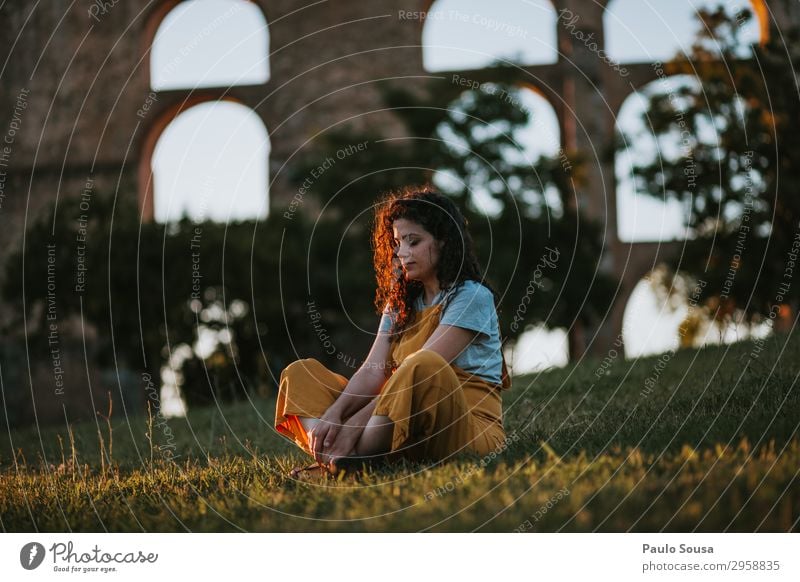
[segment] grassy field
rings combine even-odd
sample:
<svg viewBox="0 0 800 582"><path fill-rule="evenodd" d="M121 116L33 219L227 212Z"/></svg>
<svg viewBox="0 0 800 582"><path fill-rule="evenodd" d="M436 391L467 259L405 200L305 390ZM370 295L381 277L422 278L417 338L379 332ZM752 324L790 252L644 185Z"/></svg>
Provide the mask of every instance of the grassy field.
<svg viewBox="0 0 800 582"><path fill-rule="evenodd" d="M140 417L52 429L21 431L0 437L0 525L4 531L720 531L797 531L800 518L800 454L798 376L800 369L800 334L774 336L758 347L749 342L684 351L632 361L586 361L574 367L515 378L513 388L504 395L505 423L510 445L493 457L463 455L434 468L408 463L369 473L361 480L295 482L284 475L293 465L309 462L303 453L273 431L274 400L261 400L190 412L186 419L169 419L169 433ZM176 459L167 461L159 450L175 451ZM175 449L162 449L169 435Z"/></svg>

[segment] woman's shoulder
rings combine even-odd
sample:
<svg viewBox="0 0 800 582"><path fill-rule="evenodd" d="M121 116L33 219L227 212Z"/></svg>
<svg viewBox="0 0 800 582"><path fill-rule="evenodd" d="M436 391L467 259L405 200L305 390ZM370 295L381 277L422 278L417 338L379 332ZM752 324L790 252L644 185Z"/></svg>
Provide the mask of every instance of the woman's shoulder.
<svg viewBox="0 0 800 582"><path fill-rule="evenodd" d="M467 317L483 321L493 320L496 316L493 291L478 281L466 280L452 290L450 295L444 302L443 319L449 319Z"/></svg>
<svg viewBox="0 0 800 582"><path fill-rule="evenodd" d="M440 324L453 325L484 333L490 337L496 336L498 332L498 324L493 294L491 290L477 281L465 281L458 286L453 295L449 297L440 319Z"/></svg>
<svg viewBox="0 0 800 582"><path fill-rule="evenodd" d="M480 303L494 303L494 293L486 286L477 280L464 280L460 285L456 285L453 290L453 299L477 301Z"/></svg>

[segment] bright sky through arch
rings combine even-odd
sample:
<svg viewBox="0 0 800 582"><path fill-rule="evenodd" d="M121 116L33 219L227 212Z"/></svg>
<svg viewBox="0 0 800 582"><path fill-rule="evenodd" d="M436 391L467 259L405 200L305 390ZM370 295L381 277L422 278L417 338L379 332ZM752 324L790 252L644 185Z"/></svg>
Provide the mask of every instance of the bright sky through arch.
<svg viewBox="0 0 800 582"><path fill-rule="evenodd" d="M250 108L231 102L224 101L204 103L191 108L179 115L164 131L158 140L153 157L155 219L160 222L180 219L185 213L193 220L205 219L223 221L266 217L268 208L268 185L267 164L270 146L267 132L258 116Z"/></svg>
<svg viewBox="0 0 800 582"><path fill-rule="evenodd" d="M476 69L485 67L499 59L508 59L528 65L551 63L557 62L556 27L556 13L550 0L523 0L496 2L487 2L483 0L438 0L432 4L424 24L422 38L424 68L429 71Z"/></svg>
<svg viewBox="0 0 800 582"><path fill-rule="evenodd" d="M674 57L679 50L686 54L691 53L691 45L702 27L696 16L697 9L711 10L723 5L727 14L734 16L744 9L754 10L749 0L612 0L608 3L603 19L606 49L611 59L621 63L667 61ZM746 43L758 43L760 36L760 26L754 14L750 21L741 26L741 40Z"/></svg>
<svg viewBox="0 0 800 582"><path fill-rule="evenodd" d="M267 24L261 11L255 3L244 0L190 0L179 4L167 14L158 28L151 50L151 87L157 90L261 84L269 79L269 37Z"/></svg>

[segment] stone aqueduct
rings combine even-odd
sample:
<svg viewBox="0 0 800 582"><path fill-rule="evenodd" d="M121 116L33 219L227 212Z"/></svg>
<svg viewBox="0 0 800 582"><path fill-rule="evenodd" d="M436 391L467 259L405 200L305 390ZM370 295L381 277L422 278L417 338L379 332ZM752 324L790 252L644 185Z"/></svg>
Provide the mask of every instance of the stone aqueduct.
<svg viewBox="0 0 800 582"><path fill-rule="evenodd" d="M285 208L295 193L285 171L295 154L320 131L352 116L351 127L380 124L387 136L403 136L403 126L384 107L371 80L403 76L407 85L426 82L431 75L424 70L421 43L423 22L398 21L398 10L428 11L432 0L371 0L367 2L301 2L297 0L255 0L269 24L270 77L266 84L215 89L158 91L146 116L137 115L150 96L149 51L158 25L180 0L69 2L62 0L43 3L6 3L3 7L2 45L8 57L3 65L0 110L8 122L20 92L25 90L26 106L6 157L0 247L7 250L21 244L23 225L56 196L78 196L91 174L96 191L138 193L144 219L153 218L153 200L150 164L154 146L163 129L181 112L203 101L227 99L252 107L269 131L271 146L269 163L271 212ZM604 352L621 331L624 308L633 288L676 243L624 243L617 238L614 162L595 154L612 144L616 114L630 92L657 78L651 63L625 64L631 75L623 79L563 27L557 26L558 62L522 68L521 79L550 102L559 120L563 148L591 153L587 184L578 194L578 202L590 215L605 222L608 235L604 267L619 276L620 286L615 306L599 330L591 330L586 339L595 353ZM580 17L578 27L604 47L603 13L607 0L552 0L556 10L567 9ZM800 2L753 0L763 36L800 19ZM491 70L456 71L480 82L491 81ZM101 19L88 17L92 5L104 7ZM461 89L444 80L442 89L456 96Z"/></svg>

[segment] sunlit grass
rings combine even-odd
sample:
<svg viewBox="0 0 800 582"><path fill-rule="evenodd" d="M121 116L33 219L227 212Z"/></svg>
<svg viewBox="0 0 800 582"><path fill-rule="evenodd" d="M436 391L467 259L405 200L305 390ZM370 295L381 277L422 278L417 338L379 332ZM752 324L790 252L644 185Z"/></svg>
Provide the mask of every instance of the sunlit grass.
<svg viewBox="0 0 800 582"><path fill-rule="evenodd" d="M257 400L191 412L187 419L170 419L177 458L171 462L158 453L165 437L140 417L88 424L67 428L13 432L13 448L6 435L0 450L0 520L5 531L547 531L794 531L798 530L800 449L796 379L800 366L800 340L777 335L755 359L749 342L678 352L669 359L652 391L643 391L647 378L652 378L658 357L615 362L607 374L596 375L597 362L515 379L513 388L504 395L506 430L514 442L494 459L463 455L434 468L408 463L366 474L361 480L295 482L285 476L290 467L310 460L273 430L274 400Z"/></svg>

